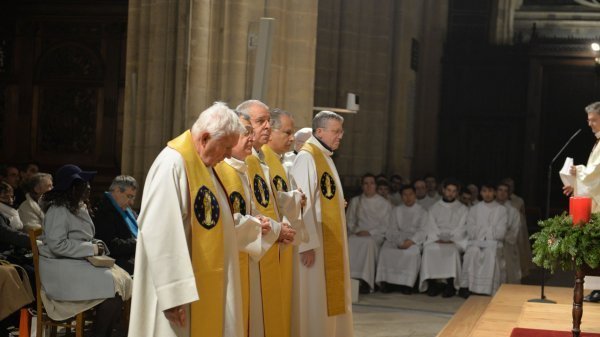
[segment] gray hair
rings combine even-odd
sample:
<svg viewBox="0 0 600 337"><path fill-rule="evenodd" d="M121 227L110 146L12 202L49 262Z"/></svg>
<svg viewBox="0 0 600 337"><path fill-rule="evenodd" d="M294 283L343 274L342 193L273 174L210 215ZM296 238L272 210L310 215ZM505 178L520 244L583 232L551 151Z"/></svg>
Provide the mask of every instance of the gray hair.
<svg viewBox="0 0 600 337"><path fill-rule="evenodd" d="M276 108L271 111L270 112L270 118L271 128L274 129L280 129L281 127L281 118L282 116L286 116L290 118L290 119L294 119L293 118L292 114L284 110L277 108Z"/></svg>
<svg viewBox="0 0 600 337"><path fill-rule="evenodd" d="M29 180L26 185L26 190L27 188L28 192L33 192L35 188L35 187L39 186L44 179L48 179L51 181L53 181L52 175L48 173L39 172L31 176Z"/></svg>
<svg viewBox="0 0 600 337"><path fill-rule="evenodd" d="M249 114L235 110L234 111L238 117L239 117L249 122L250 122L250 118Z"/></svg>
<svg viewBox="0 0 600 337"><path fill-rule="evenodd" d="M120 175L116 177L115 177L112 182L109 188L109 191L112 192L116 190L118 188L120 192L124 192L127 188L132 188L133 190L137 190L138 186L138 184L136 180L132 176L124 175Z"/></svg>
<svg viewBox="0 0 600 337"><path fill-rule="evenodd" d="M212 106L200 113L199 117L193 125L191 131L193 135L197 135L203 132L208 132L210 136L216 139L227 136L244 133L246 131L235 112L228 107L224 102L215 102Z"/></svg>
<svg viewBox="0 0 600 337"><path fill-rule="evenodd" d="M586 113L591 113L593 112L599 115L600 115L600 102L595 102L589 105L585 108Z"/></svg>
<svg viewBox="0 0 600 337"><path fill-rule="evenodd" d="M252 100L247 100L241 103L237 106L235 110L240 114L249 116L251 108L255 106L261 107L268 111L269 111L269 107L264 103L259 100L251 99Z"/></svg>
<svg viewBox="0 0 600 337"><path fill-rule="evenodd" d="M341 123L343 123L344 119L343 117L333 112L324 110L318 113L317 113L313 119L312 124L313 134L317 129L321 128L325 128L329 120L336 120L340 122Z"/></svg>

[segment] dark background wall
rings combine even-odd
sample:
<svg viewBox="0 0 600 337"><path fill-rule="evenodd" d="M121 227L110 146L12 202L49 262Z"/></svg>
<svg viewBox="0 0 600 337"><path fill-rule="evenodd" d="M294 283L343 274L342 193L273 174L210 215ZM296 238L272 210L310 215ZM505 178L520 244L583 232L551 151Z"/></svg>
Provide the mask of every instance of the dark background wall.
<svg viewBox="0 0 600 337"><path fill-rule="evenodd" d="M87 169L94 169L100 172L96 182L105 183L120 170L126 30L127 14L127 1L106 0L102 1L67 1L22 0L18 1L3 1L0 6L0 162L15 164L33 161L39 163L42 170L52 172L59 166L66 163L75 163Z"/></svg>

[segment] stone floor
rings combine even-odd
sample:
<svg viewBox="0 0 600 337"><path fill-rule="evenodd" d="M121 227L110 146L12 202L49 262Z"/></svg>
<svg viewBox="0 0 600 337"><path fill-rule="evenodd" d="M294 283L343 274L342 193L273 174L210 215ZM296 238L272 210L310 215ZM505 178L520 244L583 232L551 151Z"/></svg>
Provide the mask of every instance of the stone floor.
<svg viewBox="0 0 600 337"><path fill-rule="evenodd" d="M385 294L375 293L360 296L359 302L353 305L355 337L434 337L441 330L464 301L461 297L455 297L447 299L439 297L429 297L424 294L403 295L398 293Z"/></svg>
<svg viewBox="0 0 600 337"><path fill-rule="evenodd" d="M355 337L435 337L464 302L464 299L457 296L450 298L432 297L422 294L403 295L399 293L384 294L377 292L372 294L360 295L358 303L353 304ZM534 268L528 277L524 278L522 284L539 285L543 277L547 286L573 286L573 272L558 271L554 274L544 273L538 268Z"/></svg>

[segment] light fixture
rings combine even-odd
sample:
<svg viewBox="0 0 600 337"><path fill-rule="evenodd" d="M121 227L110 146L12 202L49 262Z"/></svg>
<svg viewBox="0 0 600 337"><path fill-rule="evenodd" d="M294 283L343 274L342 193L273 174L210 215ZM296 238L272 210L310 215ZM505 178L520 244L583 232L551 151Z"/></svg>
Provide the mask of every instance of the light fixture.
<svg viewBox="0 0 600 337"><path fill-rule="evenodd" d="M596 42L592 42L590 46L593 51L596 52L600 51L600 44Z"/></svg>

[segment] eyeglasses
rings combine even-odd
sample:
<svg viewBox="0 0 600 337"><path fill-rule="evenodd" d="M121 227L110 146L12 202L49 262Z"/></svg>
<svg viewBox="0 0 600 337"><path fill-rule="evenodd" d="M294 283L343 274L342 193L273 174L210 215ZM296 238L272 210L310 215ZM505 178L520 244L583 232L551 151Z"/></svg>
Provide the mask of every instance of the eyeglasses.
<svg viewBox="0 0 600 337"><path fill-rule="evenodd" d="M251 122L257 124L259 126L263 126L267 123L270 123L270 119L268 118L262 119L264 118L261 118L257 119L251 119Z"/></svg>
<svg viewBox="0 0 600 337"><path fill-rule="evenodd" d="M136 197L136 195L130 194L126 194L127 199L131 201L134 201Z"/></svg>
<svg viewBox="0 0 600 337"><path fill-rule="evenodd" d="M337 129L333 130L331 129L327 129L323 128L324 131L326 132L330 132L336 135L337 136L342 135L344 134L344 130L342 129Z"/></svg>

